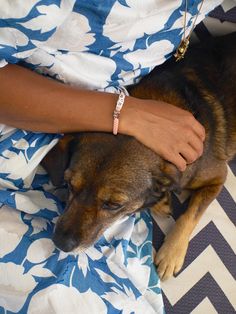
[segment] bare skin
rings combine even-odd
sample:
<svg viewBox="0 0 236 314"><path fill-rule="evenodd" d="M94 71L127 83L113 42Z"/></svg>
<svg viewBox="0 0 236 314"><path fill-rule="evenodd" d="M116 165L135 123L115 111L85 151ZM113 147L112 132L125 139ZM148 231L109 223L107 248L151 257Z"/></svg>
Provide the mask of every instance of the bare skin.
<svg viewBox="0 0 236 314"><path fill-rule="evenodd" d="M117 95L75 88L44 77L17 65L8 65L0 70L0 116L1 123L27 130L54 133L61 133L87 131L99 131L112 132L112 115L117 99ZM189 112L160 101L138 99L127 95L121 114L119 132L133 136L145 145L178 167L181 171L185 170L187 164L193 162L202 155L205 136L204 128L199 123Z"/></svg>

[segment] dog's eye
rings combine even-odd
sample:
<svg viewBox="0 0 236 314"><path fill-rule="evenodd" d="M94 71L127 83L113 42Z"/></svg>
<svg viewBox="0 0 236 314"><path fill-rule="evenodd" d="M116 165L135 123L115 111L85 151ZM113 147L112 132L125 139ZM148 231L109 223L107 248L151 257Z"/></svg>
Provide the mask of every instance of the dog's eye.
<svg viewBox="0 0 236 314"><path fill-rule="evenodd" d="M117 210L121 208L123 206L120 204L111 202L107 201L108 202L104 202L102 206L102 209L109 210Z"/></svg>

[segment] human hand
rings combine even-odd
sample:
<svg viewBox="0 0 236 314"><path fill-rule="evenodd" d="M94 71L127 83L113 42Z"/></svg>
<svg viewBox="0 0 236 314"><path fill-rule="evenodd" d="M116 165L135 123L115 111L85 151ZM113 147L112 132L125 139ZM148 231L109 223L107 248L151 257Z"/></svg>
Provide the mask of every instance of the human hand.
<svg viewBox="0 0 236 314"><path fill-rule="evenodd" d="M191 113L168 103L160 101L136 99L131 97L128 102L122 109L122 115L120 123L120 132L133 136L142 143L157 153L163 158L173 163L180 171L184 171L187 165L193 162L203 154L203 143L205 139L205 129L194 117Z"/></svg>

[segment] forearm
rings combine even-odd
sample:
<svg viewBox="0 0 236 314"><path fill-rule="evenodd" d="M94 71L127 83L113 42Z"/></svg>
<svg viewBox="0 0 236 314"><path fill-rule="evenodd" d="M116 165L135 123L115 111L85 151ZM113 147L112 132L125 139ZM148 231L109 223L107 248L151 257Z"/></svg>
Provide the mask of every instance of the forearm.
<svg viewBox="0 0 236 314"><path fill-rule="evenodd" d="M89 131L105 131L110 132L112 129L112 115L118 96L110 93L104 93L86 90L82 90L60 83L37 74L29 70L16 65L9 65L4 68L0 69L0 123L28 130L53 133L62 132Z"/></svg>
<svg viewBox="0 0 236 314"><path fill-rule="evenodd" d="M113 123L112 115L118 98L115 94L83 90L60 83L15 65L9 65L0 70L0 123L27 130L51 133L60 133L86 131L98 131L111 132ZM119 133L133 136L142 143L166 159L173 163L181 170L186 169L186 163L194 162L202 153L205 134L203 127L194 118L190 113L170 104L160 101L139 99L127 96L121 114L119 126Z"/></svg>

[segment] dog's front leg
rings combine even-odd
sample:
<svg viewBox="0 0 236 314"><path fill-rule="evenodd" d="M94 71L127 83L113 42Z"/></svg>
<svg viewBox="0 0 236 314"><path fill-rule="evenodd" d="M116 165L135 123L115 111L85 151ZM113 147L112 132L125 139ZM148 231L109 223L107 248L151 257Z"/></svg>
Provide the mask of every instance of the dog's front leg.
<svg viewBox="0 0 236 314"><path fill-rule="evenodd" d="M155 257L155 262L159 276L161 280L166 280L174 274L178 273L183 265L188 246L190 236L193 230L197 224L203 213L208 206L216 197L219 193L222 187L223 183L219 183L214 185L209 186L205 186L193 192L194 193L191 198L189 206L185 213L178 218L174 227L171 231L166 237L164 242L162 246L157 253Z"/></svg>

